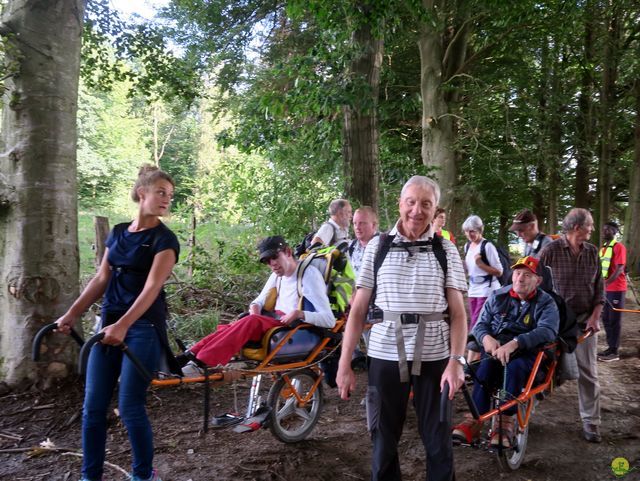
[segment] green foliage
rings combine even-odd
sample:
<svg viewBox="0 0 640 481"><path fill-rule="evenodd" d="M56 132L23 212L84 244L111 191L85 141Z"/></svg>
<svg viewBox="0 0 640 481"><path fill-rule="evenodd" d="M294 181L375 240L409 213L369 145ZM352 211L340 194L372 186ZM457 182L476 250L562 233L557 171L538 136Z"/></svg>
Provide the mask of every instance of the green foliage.
<svg viewBox="0 0 640 481"><path fill-rule="evenodd" d="M110 92L98 92L81 84L78 106L78 179L80 204L87 207L113 209L126 212L130 206L128 199L130 190L134 183L138 167L142 164L151 160L151 153L144 144L145 119L131 113L128 97L129 83L116 83Z"/></svg>
<svg viewBox="0 0 640 481"><path fill-rule="evenodd" d="M87 3L85 18L82 51L81 76L89 87L107 90L111 88L118 82L129 81L129 96L141 95L148 99L160 99L168 100L179 98L189 106L198 98L201 87L200 73L197 65L187 56L179 57L171 53L167 46L163 30L158 25L126 22L111 8L108 0L93 0Z"/></svg>
<svg viewBox="0 0 640 481"><path fill-rule="evenodd" d="M220 311L208 310L207 311L194 313L189 312L185 315L180 313L172 314L170 323L172 327L172 332L177 338L181 340L187 345L194 343L215 331L220 321ZM179 306L171 303L172 310L181 310ZM178 352L177 347L173 352Z"/></svg>
<svg viewBox="0 0 640 481"><path fill-rule="evenodd" d="M390 227L397 218L397 200L401 184L413 174L434 175L421 164L422 130L421 66L416 40L425 24L441 30L446 55L453 55L457 34L467 28L466 56L457 71L445 71L444 92L454 124L457 185L453 193L459 218L475 212L485 220L487 236L505 242L509 218L524 206L534 208L543 224L550 217L560 218L575 202L577 159L586 158L589 205L596 206L602 121L601 106L605 53L609 38L606 20L618 13L620 32L613 57L618 77L611 113L615 118L612 161L609 168L613 214L621 218L628 201L629 170L633 163L634 83L638 77L638 7L634 2L623 0L610 9L600 2L441 1L440 16L424 7L424 1L385 2L289 1L173 0L163 14L182 59L179 65L168 59L155 60L154 53L167 49L155 27L134 28L111 48L106 41L114 38L114 19L107 13L92 16L92 41L85 52L86 72L96 84L110 77L113 88L125 78L135 86L155 100L149 105L135 95L127 103L116 89L117 102L94 94L81 100L92 112L107 111L123 125L110 124L98 115L83 119L81 185L82 202L115 207L108 195L127 185L127 163L136 166L130 155L142 144L144 161L152 158L167 139L160 165L178 180L174 216L184 243L192 237L192 222L196 222L196 247L186 248L180 275L191 269L193 289L211 289L230 301L206 300L214 311L235 310L248 301L242 283L259 289L261 272L254 260L254 243L263 235L281 233L294 243L325 219L328 201L343 194L342 122L345 105L365 111L372 107L367 82L351 74L352 63L362 53L352 36L359 26L369 23L385 42L377 112L380 125L380 214L382 227ZM165 78L170 71L188 68L176 81L192 85L191 73L205 73L201 99L195 102ZM589 95L589 119L583 118L582 95ZM188 99L169 102L161 99L168 91ZM593 29L589 55L584 41L589 24ZM187 296L184 309L196 310L198 303ZM581 132L588 127L592 137L582 146ZM127 132L139 140L127 144ZM119 143L119 152L105 146Z"/></svg>
<svg viewBox="0 0 640 481"><path fill-rule="evenodd" d="M0 33L0 60L1 64L0 73L0 79L3 81L13 76L19 75L21 62L23 55L20 50L16 45L16 35L12 33Z"/></svg>

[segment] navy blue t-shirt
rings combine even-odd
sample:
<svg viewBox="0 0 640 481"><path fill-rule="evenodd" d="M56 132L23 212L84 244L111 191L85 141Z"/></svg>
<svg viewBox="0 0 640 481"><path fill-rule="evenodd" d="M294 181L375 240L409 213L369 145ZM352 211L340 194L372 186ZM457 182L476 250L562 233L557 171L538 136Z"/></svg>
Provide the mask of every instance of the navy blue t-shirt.
<svg viewBox="0 0 640 481"><path fill-rule="evenodd" d="M142 291L151 268L155 254L168 249L173 249L178 260L180 249L178 240L174 233L162 223L151 229L131 233L127 230L131 222L116 225L107 238L106 245L109 249L108 260L112 270L112 274L104 296L103 305L103 326L109 323L110 314L120 316L130 308ZM162 290L151 306L141 317L161 325L166 321L166 307L164 290Z"/></svg>

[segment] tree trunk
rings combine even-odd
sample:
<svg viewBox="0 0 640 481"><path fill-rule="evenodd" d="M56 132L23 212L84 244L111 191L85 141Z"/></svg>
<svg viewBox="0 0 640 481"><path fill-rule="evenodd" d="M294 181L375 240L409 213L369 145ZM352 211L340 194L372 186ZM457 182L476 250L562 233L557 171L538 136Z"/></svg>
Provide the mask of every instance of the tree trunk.
<svg viewBox="0 0 640 481"><path fill-rule="evenodd" d="M196 237L197 225L197 221L196 208L194 204L194 209L191 216L191 229L189 239L189 244L190 250L188 270L187 274L190 279L193 278L194 269L195 267L196 261L195 257L196 253L197 235Z"/></svg>
<svg viewBox="0 0 640 481"><path fill-rule="evenodd" d="M26 379L50 379L66 376L75 357L75 351L68 349L69 337L50 335L46 342L46 362L37 368L29 359L31 343L35 332L61 315L77 296L79 262L77 233L76 134L76 118L81 37L85 3L81 0L11 0L4 8L0 30L6 42L6 63L16 66L17 72L5 81L7 101L3 104L2 149L0 156L0 297L0 341L2 356L0 377L12 386Z"/></svg>
<svg viewBox="0 0 640 481"><path fill-rule="evenodd" d="M592 97L593 91L593 67L595 55L593 43L594 35L593 6L591 1L587 1L585 9L584 54L584 64L581 71L581 87L578 102L578 111L576 141L576 160L574 193L575 197L575 206L589 209L591 202L589 194L590 169L594 156L594 122Z"/></svg>
<svg viewBox="0 0 640 481"><path fill-rule="evenodd" d="M553 69L551 81L552 98L549 107L549 154L548 189L547 232L555 233L558 228L559 192L561 183L562 161L565 155L565 149L563 143L563 101L565 97L563 89L563 78L567 71L566 56L561 53L559 49L553 48Z"/></svg>
<svg viewBox="0 0 640 481"><path fill-rule="evenodd" d="M366 91L364 97L356 94L352 104L343 108L343 158L345 163L346 177L345 190L348 198L360 205L369 205L377 211L379 202L379 127L377 111L384 41L381 36L381 29L376 29L375 20L369 17L369 21L362 21L359 27L354 31L352 40L359 53L351 64L352 81L356 87L357 92ZM367 7L364 3L361 8L368 17Z"/></svg>
<svg viewBox="0 0 640 481"><path fill-rule="evenodd" d="M423 164L429 168L440 185L442 193L441 204L446 210L450 210L456 201L454 194L457 181L457 159L454 145L456 134L454 118L451 114L457 95L456 89L449 85L446 93L443 86L459 72L466 58L468 33L467 24L463 21L458 21L456 7L447 0L423 0L423 6L429 14L432 21L422 22L418 44L421 64L422 128L422 147L421 151ZM457 25L446 25L445 18L453 18ZM452 16L446 14L453 10Z"/></svg>
<svg viewBox="0 0 640 481"><path fill-rule="evenodd" d="M553 227L548 224L547 200L546 191L548 176L548 170L547 161L548 155L549 115L548 110L551 79L551 55L549 47L550 40L545 36L541 47L540 64L540 77L537 94L538 98L538 146L535 167L535 181L531 187L532 203L532 209L539 222L539 228L545 232L553 232Z"/></svg>
<svg viewBox="0 0 640 481"><path fill-rule="evenodd" d="M635 83L635 121L634 144L634 160L631 171L631 179L629 197L629 204L625 221L623 241L628 250L627 257L627 267L632 276L640 276L640 244L637 239L640 239L640 210L640 78Z"/></svg>
<svg viewBox="0 0 640 481"><path fill-rule="evenodd" d="M620 29L617 16L618 12L615 6L611 7L607 21L607 36L605 42L603 65L603 81L601 97L601 149L598 185L599 203L599 209L596 215L595 233L594 240L601 244L602 240L601 229L602 224L608 220L610 213L611 178L610 173L614 166L615 160L612 155L616 148L615 143L616 119L615 121L616 86L618 70L618 48L620 36Z"/></svg>

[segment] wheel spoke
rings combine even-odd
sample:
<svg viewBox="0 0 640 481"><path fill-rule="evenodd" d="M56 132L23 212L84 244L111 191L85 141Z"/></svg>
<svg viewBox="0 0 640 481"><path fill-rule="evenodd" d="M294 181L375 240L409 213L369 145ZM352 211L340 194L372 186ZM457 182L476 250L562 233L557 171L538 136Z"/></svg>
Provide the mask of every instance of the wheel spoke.
<svg viewBox="0 0 640 481"><path fill-rule="evenodd" d="M287 417L296 411L295 403L296 403L295 397L291 396L291 397L287 399L282 407L278 410L275 417L279 420L283 419Z"/></svg>
<svg viewBox="0 0 640 481"><path fill-rule="evenodd" d="M312 416L309 414L311 413L304 408L299 407L295 409L295 414L306 421L312 420Z"/></svg>

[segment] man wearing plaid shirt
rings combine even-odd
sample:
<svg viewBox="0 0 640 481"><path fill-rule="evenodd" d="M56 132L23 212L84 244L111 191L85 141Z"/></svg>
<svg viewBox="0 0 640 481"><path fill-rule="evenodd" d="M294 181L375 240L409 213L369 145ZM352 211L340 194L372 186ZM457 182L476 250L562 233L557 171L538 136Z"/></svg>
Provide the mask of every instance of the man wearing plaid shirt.
<svg viewBox="0 0 640 481"><path fill-rule="evenodd" d="M576 315L579 326L584 330L593 330L593 335L578 345L575 352L579 370L578 387L579 409L583 425L583 436L589 442L601 443L599 426L601 422L600 413L600 390L597 373L597 333L600 329L599 322L604 302L604 285L601 273L601 267L597 248L588 242L594 227L593 218L587 209L574 208L564 218L562 227L564 235L544 248L540 256L541 263L551 268L555 290L566 302Z"/></svg>

